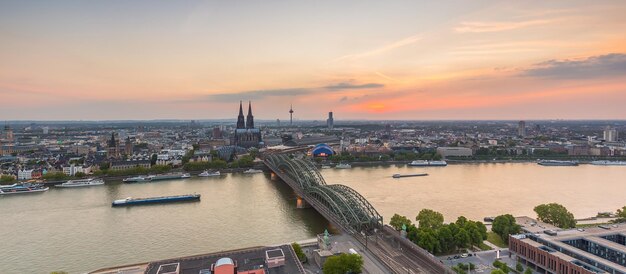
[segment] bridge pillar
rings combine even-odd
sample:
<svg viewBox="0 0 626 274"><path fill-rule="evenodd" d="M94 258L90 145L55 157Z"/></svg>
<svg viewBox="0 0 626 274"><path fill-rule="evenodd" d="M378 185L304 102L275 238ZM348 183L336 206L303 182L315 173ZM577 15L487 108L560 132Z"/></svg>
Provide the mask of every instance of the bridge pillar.
<svg viewBox="0 0 626 274"><path fill-rule="evenodd" d="M296 203L297 208L301 209L303 208L307 208L311 206L302 198L303 197L297 196L297 205Z"/></svg>

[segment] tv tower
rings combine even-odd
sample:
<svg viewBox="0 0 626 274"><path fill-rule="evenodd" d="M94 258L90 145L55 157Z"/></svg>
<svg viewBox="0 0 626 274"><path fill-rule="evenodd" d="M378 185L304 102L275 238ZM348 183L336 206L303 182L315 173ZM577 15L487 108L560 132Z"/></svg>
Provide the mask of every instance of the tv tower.
<svg viewBox="0 0 626 274"><path fill-rule="evenodd" d="M292 117L292 116L294 112L292 106L292 104L290 104L290 111L289 109L290 117L290 126L291 126L293 122Z"/></svg>

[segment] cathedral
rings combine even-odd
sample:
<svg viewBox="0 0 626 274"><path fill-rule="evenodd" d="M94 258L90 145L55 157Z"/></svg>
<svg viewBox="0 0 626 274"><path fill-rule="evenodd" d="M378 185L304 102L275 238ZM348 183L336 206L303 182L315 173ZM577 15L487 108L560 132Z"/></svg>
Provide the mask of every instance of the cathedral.
<svg viewBox="0 0 626 274"><path fill-rule="evenodd" d="M262 138L260 130L254 127L254 118L252 114L251 104L249 101L249 105L247 117L244 119L242 103L240 100L240 107L236 127L232 141L232 145L239 146L245 148L249 148L253 147L260 148L263 144Z"/></svg>

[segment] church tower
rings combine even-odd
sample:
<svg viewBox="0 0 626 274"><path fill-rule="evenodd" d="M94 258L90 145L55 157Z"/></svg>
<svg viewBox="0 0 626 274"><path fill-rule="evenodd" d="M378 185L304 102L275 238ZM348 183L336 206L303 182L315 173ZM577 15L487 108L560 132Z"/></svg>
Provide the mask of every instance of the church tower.
<svg viewBox="0 0 626 274"><path fill-rule="evenodd" d="M254 118L252 114L251 103L250 101L249 103L249 107L246 122L246 127L247 129L251 129L254 128Z"/></svg>
<svg viewBox="0 0 626 274"><path fill-rule="evenodd" d="M238 118L236 128L239 129L245 129L246 125L245 124L243 112L242 105L242 101L240 101L240 106Z"/></svg>

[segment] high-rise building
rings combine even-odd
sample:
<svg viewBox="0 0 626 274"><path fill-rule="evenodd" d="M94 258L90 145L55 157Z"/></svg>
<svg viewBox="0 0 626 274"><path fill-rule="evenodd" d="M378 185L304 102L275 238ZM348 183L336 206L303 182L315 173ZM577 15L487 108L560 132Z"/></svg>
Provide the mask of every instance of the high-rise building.
<svg viewBox="0 0 626 274"><path fill-rule="evenodd" d="M616 142L618 139L618 131L614 128L609 127L611 126L607 126L604 131L603 134L603 139L608 142Z"/></svg>
<svg viewBox="0 0 626 274"><path fill-rule="evenodd" d="M328 114L327 125L328 129L333 129L334 125L334 123L333 112L329 112Z"/></svg>
<svg viewBox="0 0 626 274"><path fill-rule="evenodd" d="M525 121L519 121L518 126L518 136L521 137L526 137L526 125Z"/></svg>

